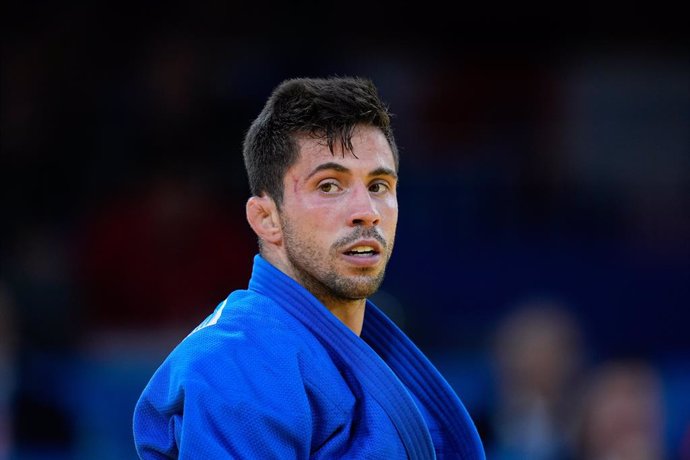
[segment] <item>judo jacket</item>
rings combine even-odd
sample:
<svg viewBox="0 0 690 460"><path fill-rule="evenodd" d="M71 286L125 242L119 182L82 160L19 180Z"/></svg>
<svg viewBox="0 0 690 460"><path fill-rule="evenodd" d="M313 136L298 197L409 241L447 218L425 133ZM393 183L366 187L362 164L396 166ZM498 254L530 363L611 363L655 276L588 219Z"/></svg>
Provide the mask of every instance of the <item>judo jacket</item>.
<svg viewBox="0 0 690 460"><path fill-rule="evenodd" d="M211 315L178 344L155 372L141 394L134 411L133 427L136 450L141 459L382 459L485 459L485 454L474 423L456 393L429 360L397 326L371 302L367 301L363 329L360 336L352 332L306 289L257 254L248 289L235 291L217 307Z"/></svg>

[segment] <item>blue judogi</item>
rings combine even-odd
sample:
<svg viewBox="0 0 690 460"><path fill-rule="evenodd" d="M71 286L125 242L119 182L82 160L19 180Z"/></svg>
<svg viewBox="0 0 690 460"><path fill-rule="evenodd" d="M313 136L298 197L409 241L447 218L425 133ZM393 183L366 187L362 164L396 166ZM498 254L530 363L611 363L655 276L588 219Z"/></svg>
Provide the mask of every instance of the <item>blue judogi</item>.
<svg viewBox="0 0 690 460"><path fill-rule="evenodd" d="M362 334L358 337L302 286L257 255L248 289L233 292L209 317L177 346L155 373L141 395L134 412L134 435L137 452L142 459L308 459L364 458L369 459L484 459L485 455L476 428L460 400L445 380L411 340L371 302L367 302Z"/></svg>

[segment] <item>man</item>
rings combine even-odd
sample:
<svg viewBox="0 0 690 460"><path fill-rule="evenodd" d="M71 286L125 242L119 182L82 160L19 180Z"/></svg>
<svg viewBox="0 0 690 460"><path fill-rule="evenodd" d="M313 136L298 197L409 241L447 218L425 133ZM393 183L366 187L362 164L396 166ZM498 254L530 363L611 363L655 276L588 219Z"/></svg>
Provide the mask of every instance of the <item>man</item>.
<svg viewBox="0 0 690 460"><path fill-rule="evenodd" d="M388 113L371 80L337 77L322 79L292 79L279 84L246 134L243 152L252 195L246 206L247 221L258 237L259 247L248 289L234 292L170 354L151 379L137 403L134 416L134 433L137 452L142 459L178 458L183 459L333 459L337 458L414 459L451 458L484 459L484 452L474 424L456 394L420 350L367 298L377 290L392 252L397 221L398 154Z"/></svg>

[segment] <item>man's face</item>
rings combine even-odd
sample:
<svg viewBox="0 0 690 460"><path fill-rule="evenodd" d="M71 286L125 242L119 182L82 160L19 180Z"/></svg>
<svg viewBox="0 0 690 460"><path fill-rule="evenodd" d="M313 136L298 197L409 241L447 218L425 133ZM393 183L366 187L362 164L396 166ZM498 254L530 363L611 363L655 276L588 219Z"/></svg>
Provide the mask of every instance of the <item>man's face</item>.
<svg viewBox="0 0 690 460"><path fill-rule="evenodd" d="M396 190L397 178L392 151L383 133L375 127L356 126L352 140L353 152L344 152L337 141L333 155L323 140L302 137L297 141L300 152L298 161L288 170L284 179L284 197L280 211L284 248L289 265L288 273L321 300L353 300L366 298L375 292L383 280L385 268L393 249L398 213Z"/></svg>

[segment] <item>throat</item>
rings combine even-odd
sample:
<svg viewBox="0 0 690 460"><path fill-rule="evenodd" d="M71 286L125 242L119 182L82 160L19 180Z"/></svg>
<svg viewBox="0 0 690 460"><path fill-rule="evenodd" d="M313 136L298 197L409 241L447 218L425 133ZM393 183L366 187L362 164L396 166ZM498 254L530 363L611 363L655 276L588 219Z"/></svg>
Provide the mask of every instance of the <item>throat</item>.
<svg viewBox="0 0 690 460"><path fill-rule="evenodd" d="M365 310L366 300L364 299L360 299L358 300L352 300L344 302L323 302L329 311L358 336L360 335L362 330Z"/></svg>

